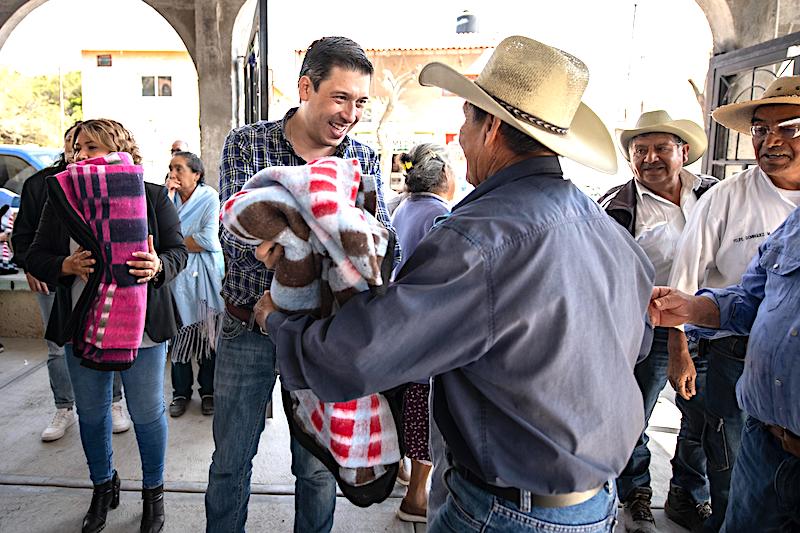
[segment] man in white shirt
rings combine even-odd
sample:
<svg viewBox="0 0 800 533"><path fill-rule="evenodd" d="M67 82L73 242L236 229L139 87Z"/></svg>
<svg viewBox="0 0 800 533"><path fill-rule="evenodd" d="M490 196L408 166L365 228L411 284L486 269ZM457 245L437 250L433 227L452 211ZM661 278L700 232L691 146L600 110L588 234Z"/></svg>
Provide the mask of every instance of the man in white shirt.
<svg viewBox="0 0 800 533"><path fill-rule="evenodd" d="M690 120L673 120L665 110L644 112L633 129L617 130L618 147L629 163L634 176L630 181L607 192L599 201L607 213L630 232L644 250L656 270L656 286L668 280L676 245L689 215L701 195L718 181L713 178L695 176L683 167L698 160L706 149L707 141L703 128ZM708 484L705 473L705 457L700 443L704 422L702 399L699 395L692 398L676 397L676 404L682 414L680 431L672 464L673 475L665 508L670 519L690 529L699 530L710 512ZM648 438L643 429L635 449L617 482L619 498L624 505L623 520L628 533L653 533L657 531L650 506L652 494L650 484ZM654 333L653 345L646 359L637 364L634 371L644 402L646 427L660 393L666 384L668 371L668 328L657 327ZM703 391L705 360L696 360L698 386L692 381L692 390Z"/></svg>
<svg viewBox="0 0 800 533"><path fill-rule="evenodd" d="M687 222L676 253L668 284L692 295L701 287L720 288L738 283L759 246L784 220L800 201L800 139L797 121L800 117L800 76L777 78L759 99L718 107L712 115L716 121L732 130L751 136L754 152L758 165L725 180L701 199ZM722 526L727 506L731 472L738 452L744 417L735 397L735 386L744 369L747 337L730 336L700 343L708 361L705 401L706 425L702 439L706 454L713 514L706 524L708 530L717 531ZM671 381L684 381L693 370L685 335L677 329L671 329L669 346L671 366L682 371L670 376Z"/></svg>

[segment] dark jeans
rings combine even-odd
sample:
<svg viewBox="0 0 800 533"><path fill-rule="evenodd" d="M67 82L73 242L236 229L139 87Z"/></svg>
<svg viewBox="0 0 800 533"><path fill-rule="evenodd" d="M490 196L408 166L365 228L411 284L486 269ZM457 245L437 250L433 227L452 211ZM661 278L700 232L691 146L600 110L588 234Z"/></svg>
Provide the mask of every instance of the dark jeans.
<svg viewBox="0 0 800 533"><path fill-rule="evenodd" d="M171 378L173 390L173 399L181 397L189 400L192 395L193 369L191 361L183 363L171 362ZM199 367L197 377L197 382L199 386L198 392L201 398L207 396L213 396L214 390L214 376L216 355L213 351L210 358L203 358L199 360Z"/></svg>
<svg viewBox="0 0 800 533"><path fill-rule="evenodd" d="M682 414L675 455L671 461L673 476L669 484L685 489L697 503L709 500L709 491L706 476L706 460L701 444L701 437L704 425L704 404L706 371L707 363L703 357L693 357L697 374L696 387L697 393L689 402L676 394L676 405ZM658 398L667 381L668 350L667 346L668 332L667 328L656 327L652 347L647 358L637 364L634 370L635 377L643 395L646 427ZM635 488L650 487L651 479L649 469L651 454L647 446L650 437L643 431L625 468L616 481L620 501L624 502ZM696 353L695 347L691 346L692 353Z"/></svg>
<svg viewBox="0 0 800 533"><path fill-rule="evenodd" d="M702 441L707 460L713 514L706 523L706 529L717 532L722 525L728 505L728 497L732 472L740 446L742 429L744 425L745 415L738 405L735 390L736 384L743 371L747 346L747 337L733 336L702 342L701 350L705 352L708 360L708 368L706 384L705 426Z"/></svg>
<svg viewBox="0 0 800 533"><path fill-rule="evenodd" d="M257 452L261 435L265 427L265 414L276 380L276 358L274 345L269 337L247 329L246 324L226 313L217 346L215 376L216 389L214 393L215 413L212 427L215 446L209 471L209 481L205 497L206 531L210 533L244 533L247 519L253 458ZM299 533L315 533L328 532L332 528L336 497L336 481L321 462L292 439L292 472L295 476L295 512L294 532Z"/></svg>
<svg viewBox="0 0 800 533"><path fill-rule="evenodd" d="M731 476L730 494L723 533L775 532L800 532L800 459L785 451L778 440L766 430L764 424L752 417L748 417L741 436L741 447Z"/></svg>

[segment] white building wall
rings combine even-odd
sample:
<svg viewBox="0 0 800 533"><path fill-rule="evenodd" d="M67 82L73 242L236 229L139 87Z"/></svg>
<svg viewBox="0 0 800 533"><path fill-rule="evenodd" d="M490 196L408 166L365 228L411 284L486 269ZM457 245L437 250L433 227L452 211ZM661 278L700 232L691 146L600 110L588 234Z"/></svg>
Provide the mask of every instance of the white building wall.
<svg viewBox="0 0 800 533"><path fill-rule="evenodd" d="M196 69L187 51L109 51L83 50L82 55L82 80L83 112L85 118L111 118L121 123L133 134L142 155L146 181L163 184L171 156L170 149L173 140L180 139L188 141L190 151L200 154L199 101ZM142 96L142 76L170 76L172 81L172 96L158 96L158 84L156 80L156 96ZM97 67L97 55L110 54L112 58L112 67Z"/></svg>

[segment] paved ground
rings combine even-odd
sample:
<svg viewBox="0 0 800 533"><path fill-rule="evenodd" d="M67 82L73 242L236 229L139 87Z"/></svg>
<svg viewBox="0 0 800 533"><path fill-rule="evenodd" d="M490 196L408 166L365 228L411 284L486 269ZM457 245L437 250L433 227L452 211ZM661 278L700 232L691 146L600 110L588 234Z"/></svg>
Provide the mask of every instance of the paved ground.
<svg viewBox="0 0 800 533"><path fill-rule="evenodd" d="M53 415L52 398L47 378L45 345L41 340L1 338L6 350L0 357L0 451L0 533L69 533L79 531L81 520L91 498L91 487L76 425L60 440L52 443L41 443L40 434ZM213 447L211 436L211 418L200 415L199 401L195 398L185 416L169 420L169 444L166 469L167 533L200 532L204 530L203 494L207 481L207 472ZM252 497L249 508L248 532L291 532L293 512L293 477L290 472L289 433L280 405L276 405L275 418L268 421L254 464ZM133 430L114 437L114 460L123 482L120 508L110 513L106 532L138 532L140 513L140 465ZM357 508L343 498L338 498L334 531L342 533L393 532L422 533L426 528L401 522L394 516L404 489L398 485L392 496L384 503L365 509ZM670 457L674 448L678 413L666 391L657 405L651 424L653 458L654 504L661 508L666 495ZM657 511L656 518L663 532L685 531L665 519L661 511Z"/></svg>

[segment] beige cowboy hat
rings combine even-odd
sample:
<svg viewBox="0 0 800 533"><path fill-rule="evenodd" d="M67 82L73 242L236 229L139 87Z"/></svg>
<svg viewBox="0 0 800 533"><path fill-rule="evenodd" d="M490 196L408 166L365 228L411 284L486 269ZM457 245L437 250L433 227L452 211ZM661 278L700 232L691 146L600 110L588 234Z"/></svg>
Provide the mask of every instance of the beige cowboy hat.
<svg viewBox="0 0 800 533"><path fill-rule="evenodd" d="M434 62L425 66L419 74L420 85L440 87L455 94L528 135L560 155L602 172L613 174L617 169L617 159L609 132L598 116L580 101L589 79L588 70L584 63L570 54L523 36L510 36L499 44L476 80L472 81L445 64Z"/></svg>
<svg viewBox="0 0 800 533"><path fill-rule="evenodd" d="M683 119L675 120L664 110L657 110L642 113L633 129L615 129L619 144L619 149L626 160L630 160L628 147L631 140L636 136L648 133L668 133L676 135L689 145L688 159L684 165L688 165L698 160L706 150L708 142L707 137L702 127L692 121Z"/></svg>
<svg viewBox="0 0 800 533"><path fill-rule="evenodd" d="M712 116L717 122L730 129L749 135L751 126L752 118L756 108L765 105L781 104L800 105L800 76L779 77L769 85L760 98L749 101L724 105L713 111Z"/></svg>

